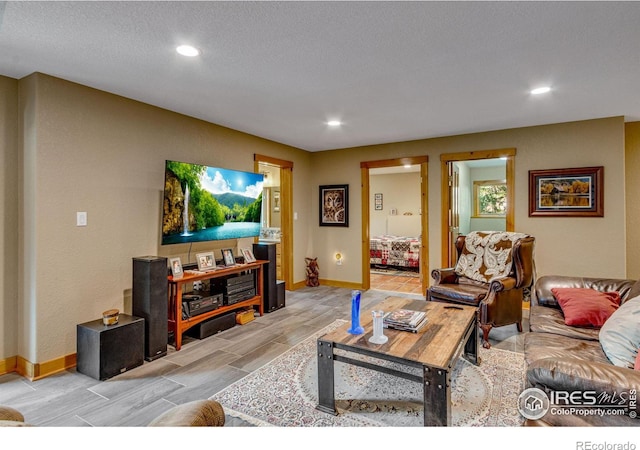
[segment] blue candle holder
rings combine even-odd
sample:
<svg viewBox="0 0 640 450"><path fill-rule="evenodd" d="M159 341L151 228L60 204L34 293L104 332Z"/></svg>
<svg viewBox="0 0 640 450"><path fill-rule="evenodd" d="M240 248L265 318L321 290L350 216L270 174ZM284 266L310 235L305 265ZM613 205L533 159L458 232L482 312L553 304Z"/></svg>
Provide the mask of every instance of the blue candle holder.
<svg viewBox="0 0 640 450"><path fill-rule="evenodd" d="M352 301L351 318L351 328L347 331L351 334L358 335L364 333L364 328L360 324L360 306L361 292L358 290L353 290L351 294Z"/></svg>

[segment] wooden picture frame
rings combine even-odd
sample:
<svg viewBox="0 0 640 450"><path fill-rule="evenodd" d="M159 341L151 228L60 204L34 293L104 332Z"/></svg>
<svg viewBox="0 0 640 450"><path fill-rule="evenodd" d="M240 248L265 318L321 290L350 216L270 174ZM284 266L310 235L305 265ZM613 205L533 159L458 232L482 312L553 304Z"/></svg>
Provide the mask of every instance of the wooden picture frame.
<svg viewBox="0 0 640 450"><path fill-rule="evenodd" d="M529 170L529 216L556 217L604 217L604 199L603 184L604 170L603 166L591 167L543 170Z"/></svg>
<svg viewBox="0 0 640 450"><path fill-rule="evenodd" d="M341 185L327 185L319 186L319 226L327 226L348 227L348 219L349 215L348 204L348 183Z"/></svg>
<svg viewBox="0 0 640 450"><path fill-rule="evenodd" d="M249 248L243 248L242 247L241 252L244 258L245 263L251 263L256 262L256 259L251 249Z"/></svg>
<svg viewBox="0 0 640 450"><path fill-rule="evenodd" d="M198 266L198 271L210 271L216 269L216 263L213 251L208 252L198 253L196 255L196 259Z"/></svg>
<svg viewBox="0 0 640 450"><path fill-rule="evenodd" d="M172 276L174 279L178 279L182 278L184 274L181 262L181 260L179 257L169 258L170 269L171 269Z"/></svg>
<svg viewBox="0 0 640 450"><path fill-rule="evenodd" d="M226 248L221 250L223 258L224 265L227 266L232 266L236 265L236 263L235 258L233 254L233 250L230 248Z"/></svg>

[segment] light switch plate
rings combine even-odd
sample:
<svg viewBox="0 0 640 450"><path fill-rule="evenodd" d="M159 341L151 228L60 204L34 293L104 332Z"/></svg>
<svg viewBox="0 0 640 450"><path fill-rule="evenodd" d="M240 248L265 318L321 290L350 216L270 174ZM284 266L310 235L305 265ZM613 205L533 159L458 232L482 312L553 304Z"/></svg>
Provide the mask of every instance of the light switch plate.
<svg viewBox="0 0 640 450"><path fill-rule="evenodd" d="M87 226L87 212L77 212L77 226Z"/></svg>

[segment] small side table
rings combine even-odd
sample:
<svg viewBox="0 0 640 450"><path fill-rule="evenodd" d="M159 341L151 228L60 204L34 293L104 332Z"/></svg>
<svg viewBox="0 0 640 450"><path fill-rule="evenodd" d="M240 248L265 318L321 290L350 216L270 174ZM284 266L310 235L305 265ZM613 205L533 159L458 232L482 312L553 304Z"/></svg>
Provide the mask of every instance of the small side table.
<svg viewBox="0 0 640 450"><path fill-rule="evenodd" d="M104 325L102 319L95 320L77 325L77 371L98 380L105 380L119 374L143 364L144 356L144 319L120 313L118 323L110 326Z"/></svg>

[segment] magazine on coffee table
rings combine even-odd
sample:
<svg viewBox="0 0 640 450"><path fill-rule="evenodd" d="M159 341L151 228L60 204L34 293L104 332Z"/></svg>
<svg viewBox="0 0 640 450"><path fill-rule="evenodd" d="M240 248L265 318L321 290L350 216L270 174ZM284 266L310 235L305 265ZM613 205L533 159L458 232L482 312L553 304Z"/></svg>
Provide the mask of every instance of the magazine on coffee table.
<svg viewBox="0 0 640 450"><path fill-rule="evenodd" d="M427 321L426 312L422 311L418 311L403 309L387 312L383 317L383 327L400 330L416 332L425 325Z"/></svg>

